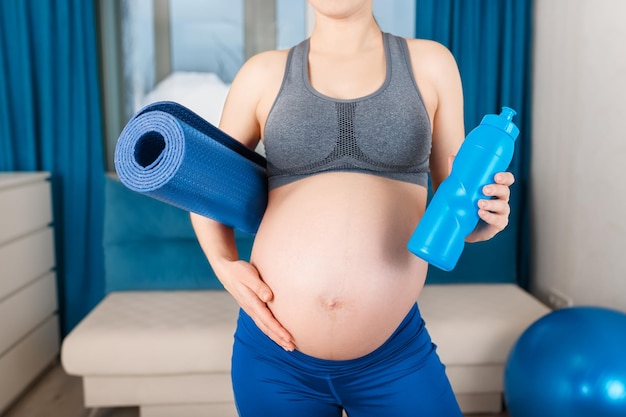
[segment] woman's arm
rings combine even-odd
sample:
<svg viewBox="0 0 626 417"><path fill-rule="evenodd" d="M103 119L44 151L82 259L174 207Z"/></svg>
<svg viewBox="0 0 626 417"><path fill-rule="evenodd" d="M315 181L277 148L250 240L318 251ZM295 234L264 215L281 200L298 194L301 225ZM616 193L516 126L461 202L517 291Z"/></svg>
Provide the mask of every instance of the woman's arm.
<svg viewBox="0 0 626 417"><path fill-rule="evenodd" d="M436 42L418 40L410 43L413 64L423 97L431 118L433 143L430 160L432 190L436 190L441 183L450 173L453 159L461 145L465 135L463 117L463 94L461 80L455 59L447 49ZM484 186L483 193L492 198L480 200L478 214L481 220L475 230L465 239L469 242L476 242L490 239L507 226L510 209L509 205L510 187L514 182L514 176L509 171L495 174L494 183ZM420 80L425 82L423 89Z"/></svg>
<svg viewBox="0 0 626 417"><path fill-rule="evenodd" d="M233 229L205 217L192 213L191 219L194 230L201 246L216 275L224 287L255 322L259 328L273 340L287 350L295 349L292 337L275 318L266 304L273 298L273 293L261 278L256 268L248 262L239 259ZM256 147L261 136L258 118L259 106L263 99L270 77L277 77L271 71L281 70L275 51L258 55L247 62L242 68L233 82L224 106L219 128L252 149Z"/></svg>
<svg viewBox="0 0 626 417"><path fill-rule="evenodd" d="M430 170L433 189L435 192L443 180L449 176L452 159L457 153L465 136L463 105L464 107L462 84L456 62L452 54L444 46L430 41L426 50L429 56L426 62L430 63L427 74L430 86L435 97L432 106L432 146L430 160Z"/></svg>
<svg viewBox="0 0 626 417"><path fill-rule="evenodd" d="M224 287L255 322L259 328L273 340L285 349L291 351L296 348L291 336L275 318L266 304L273 298L273 293L261 278L256 268L248 262L239 259L233 229L205 217L191 213L191 221L199 242L214 272Z"/></svg>

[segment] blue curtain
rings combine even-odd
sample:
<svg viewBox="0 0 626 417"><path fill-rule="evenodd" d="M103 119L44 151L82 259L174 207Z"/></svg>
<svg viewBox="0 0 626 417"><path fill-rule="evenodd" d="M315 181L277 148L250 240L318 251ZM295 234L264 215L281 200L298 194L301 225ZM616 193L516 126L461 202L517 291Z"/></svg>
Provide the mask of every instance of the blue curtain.
<svg viewBox="0 0 626 417"><path fill-rule="evenodd" d="M50 171L51 177L56 244L57 266L62 332L67 333L99 301L103 293L102 225L103 211L104 167L100 112L94 1L80 0L1 0L0 5L0 171Z"/></svg>
<svg viewBox="0 0 626 417"><path fill-rule="evenodd" d="M476 280L489 282L494 281L516 282L524 286L528 285L529 222L528 217L530 146L530 113L532 17L532 0L417 0L416 15L416 37L438 41L449 48L457 60L464 88L466 133L474 128L486 113L499 113L501 106L508 106L516 110L518 114L514 119L521 132L516 144L516 151L510 170L516 175L516 183L512 189L510 223L507 229L490 242L468 245L457 267L453 272L445 273L432 268L429 274L431 282L465 281L469 276Z"/></svg>

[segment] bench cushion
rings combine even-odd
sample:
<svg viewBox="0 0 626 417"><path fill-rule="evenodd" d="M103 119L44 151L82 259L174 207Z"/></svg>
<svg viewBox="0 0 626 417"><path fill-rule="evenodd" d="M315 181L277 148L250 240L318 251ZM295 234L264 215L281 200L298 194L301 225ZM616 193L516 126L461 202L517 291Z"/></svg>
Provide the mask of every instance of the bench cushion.
<svg viewBox="0 0 626 417"><path fill-rule="evenodd" d="M513 284L456 284L454 285L426 285L419 299L419 306L432 339L438 346L438 354L445 365L504 364L511 348L523 331L532 323L551 310L525 291Z"/></svg>
<svg viewBox="0 0 626 417"><path fill-rule="evenodd" d="M229 372L231 351L238 310L237 304L229 294L222 290L199 290L193 291L117 292L109 294L66 338L63 345L62 358L67 372L82 375L155 375L189 373ZM445 365L484 365L503 364L518 336L535 320L550 310L524 291L512 284L459 284L455 285L427 285L419 300L420 308L433 341L438 345L438 352Z"/></svg>
<svg viewBox="0 0 626 417"><path fill-rule="evenodd" d="M60 358L67 373L84 377L85 403L89 406L106 406L182 404L232 404L233 399L230 381L231 351L239 308L231 295L222 290L198 290L194 291L156 291L112 292L64 339ZM534 321L550 310L517 286L509 284L452 284L448 285L427 285L419 301L421 311L440 356L446 366L450 381L464 412L500 411L504 365L508 352L521 333Z"/></svg>
<svg viewBox="0 0 626 417"><path fill-rule="evenodd" d="M192 291L115 292L108 295L100 303L64 340L62 348L62 362L67 373L78 375L156 375L221 372L229 372L234 330L239 308L230 294L222 290L198 290Z"/></svg>

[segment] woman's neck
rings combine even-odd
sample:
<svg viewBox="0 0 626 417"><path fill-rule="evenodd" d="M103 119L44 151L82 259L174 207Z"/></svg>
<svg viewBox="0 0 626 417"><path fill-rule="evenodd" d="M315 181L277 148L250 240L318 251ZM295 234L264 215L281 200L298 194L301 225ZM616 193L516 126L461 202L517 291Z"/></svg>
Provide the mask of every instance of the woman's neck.
<svg viewBox="0 0 626 417"><path fill-rule="evenodd" d="M355 15L341 19L335 19L320 15L316 15L316 22L312 33L310 42L312 50L323 51L329 53L336 52L344 55L354 53L358 53L364 49L370 48L374 45L378 45L381 41L381 30L371 14L372 13L361 15Z"/></svg>

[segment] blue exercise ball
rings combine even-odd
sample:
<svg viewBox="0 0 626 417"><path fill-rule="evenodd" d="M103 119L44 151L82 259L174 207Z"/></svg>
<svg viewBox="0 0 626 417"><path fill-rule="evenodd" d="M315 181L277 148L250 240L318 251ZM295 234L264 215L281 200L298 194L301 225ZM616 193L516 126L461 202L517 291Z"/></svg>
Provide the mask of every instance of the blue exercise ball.
<svg viewBox="0 0 626 417"><path fill-rule="evenodd" d="M599 307L572 307L554 311L537 320L522 334L513 347L505 364L504 385L505 400L511 417L626 417L626 314L615 310Z"/></svg>

